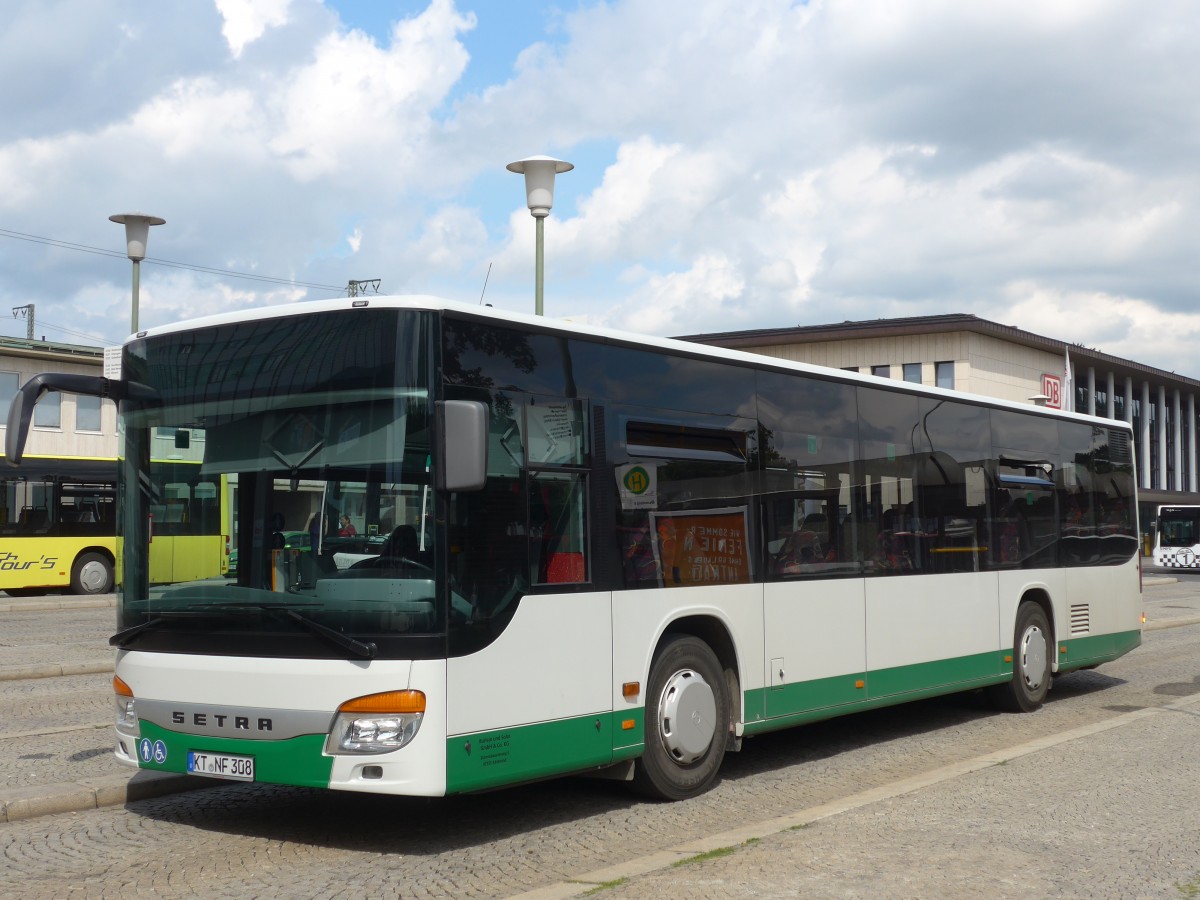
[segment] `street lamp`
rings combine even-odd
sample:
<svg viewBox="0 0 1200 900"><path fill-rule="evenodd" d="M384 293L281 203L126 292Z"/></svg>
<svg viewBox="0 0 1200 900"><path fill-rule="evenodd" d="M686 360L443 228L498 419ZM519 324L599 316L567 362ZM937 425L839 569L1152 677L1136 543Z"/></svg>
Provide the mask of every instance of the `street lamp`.
<svg viewBox="0 0 1200 900"><path fill-rule="evenodd" d="M571 163L545 156L533 156L507 165L507 170L524 175L527 195L527 204L536 223L535 252L535 310L537 315L543 315L544 246L544 220L549 214L552 207L555 174L566 173L575 167Z"/></svg>
<svg viewBox="0 0 1200 900"><path fill-rule="evenodd" d="M166 224L164 219L139 213L115 214L109 217L110 221L125 225L128 257L133 262L131 332L136 334L138 329L140 263L145 257L149 226Z"/></svg>

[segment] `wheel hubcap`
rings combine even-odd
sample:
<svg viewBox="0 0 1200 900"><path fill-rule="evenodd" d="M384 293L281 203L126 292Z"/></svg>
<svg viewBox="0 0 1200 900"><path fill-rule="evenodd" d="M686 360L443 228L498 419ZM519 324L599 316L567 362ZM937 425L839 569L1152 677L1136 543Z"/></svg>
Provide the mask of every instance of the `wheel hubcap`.
<svg viewBox="0 0 1200 900"><path fill-rule="evenodd" d="M81 568L80 575L80 583L88 593L97 593L105 587L107 580L106 570L102 562L90 561Z"/></svg>
<svg viewBox="0 0 1200 900"><path fill-rule="evenodd" d="M1046 636L1040 628L1033 626L1026 630L1022 638L1021 647L1021 673L1028 688L1035 690L1040 687L1044 676L1048 654Z"/></svg>
<svg viewBox="0 0 1200 900"><path fill-rule="evenodd" d="M716 707L713 689L697 671L687 669L676 673L666 682L659 706L659 729L663 744L676 762L684 765L692 763L704 755L713 741L716 731Z"/></svg>

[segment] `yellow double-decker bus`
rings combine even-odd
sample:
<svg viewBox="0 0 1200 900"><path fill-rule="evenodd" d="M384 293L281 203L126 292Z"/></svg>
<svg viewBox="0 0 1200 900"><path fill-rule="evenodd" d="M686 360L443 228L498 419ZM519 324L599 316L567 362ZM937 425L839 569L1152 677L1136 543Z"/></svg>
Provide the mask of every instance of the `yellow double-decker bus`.
<svg viewBox="0 0 1200 900"><path fill-rule="evenodd" d="M117 459L29 456L21 469L0 468L0 589L12 596L30 596L65 590L78 594L101 594L114 590L116 561L116 485L118 468ZM151 462L153 500L149 510L151 536L150 577L155 584L219 577L228 571L228 544L225 504L226 489L222 478L201 475L199 463L176 460Z"/></svg>

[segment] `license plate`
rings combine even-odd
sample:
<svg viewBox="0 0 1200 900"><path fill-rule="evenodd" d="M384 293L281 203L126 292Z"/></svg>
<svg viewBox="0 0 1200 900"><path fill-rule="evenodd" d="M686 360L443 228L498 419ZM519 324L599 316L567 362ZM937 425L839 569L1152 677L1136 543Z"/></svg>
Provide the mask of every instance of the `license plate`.
<svg viewBox="0 0 1200 900"><path fill-rule="evenodd" d="M187 770L189 774L243 781L255 781L254 757L193 751L189 751L187 758Z"/></svg>

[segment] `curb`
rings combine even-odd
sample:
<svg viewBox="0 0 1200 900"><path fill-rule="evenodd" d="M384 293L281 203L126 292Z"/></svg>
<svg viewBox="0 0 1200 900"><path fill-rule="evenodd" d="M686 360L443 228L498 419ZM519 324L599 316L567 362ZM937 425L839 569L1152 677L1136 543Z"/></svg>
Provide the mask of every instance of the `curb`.
<svg viewBox="0 0 1200 900"><path fill-rule="evenodd" d="M102 662L51 664L38 664L0 667L0 682L14 680L35 679L77 675L111 673L115 664L110 660Z"/></svg>
<svg viewBox="0 0 1200 900"><path fill-rule="evenodd" d="M1200 616L1194 616L1192 617L1182 617L1151 622L1147 622L1143 627L1143 631L1152 631L1200 624Z"/></svg>
<svg viewBox="0 0 1200 900"><path fill-rule="evenodd" d="M6 799L0 799L0 822L14 822L57 813L82 811L164 796L170 794L212 787L229 783L214 779L179 774L140 771L131 776L122 774L83 780L73 783L16 788Z"/></svg>
<svg viewBox="0 0 1200 900"><path fill-rule="evenodd" d="M11 598L6 595L0 599L0 613L7 612L40 611L69 609L116 608L116 600L115 595L109 595L97 597L77 597L39 598L26 600Z"/></svg>

